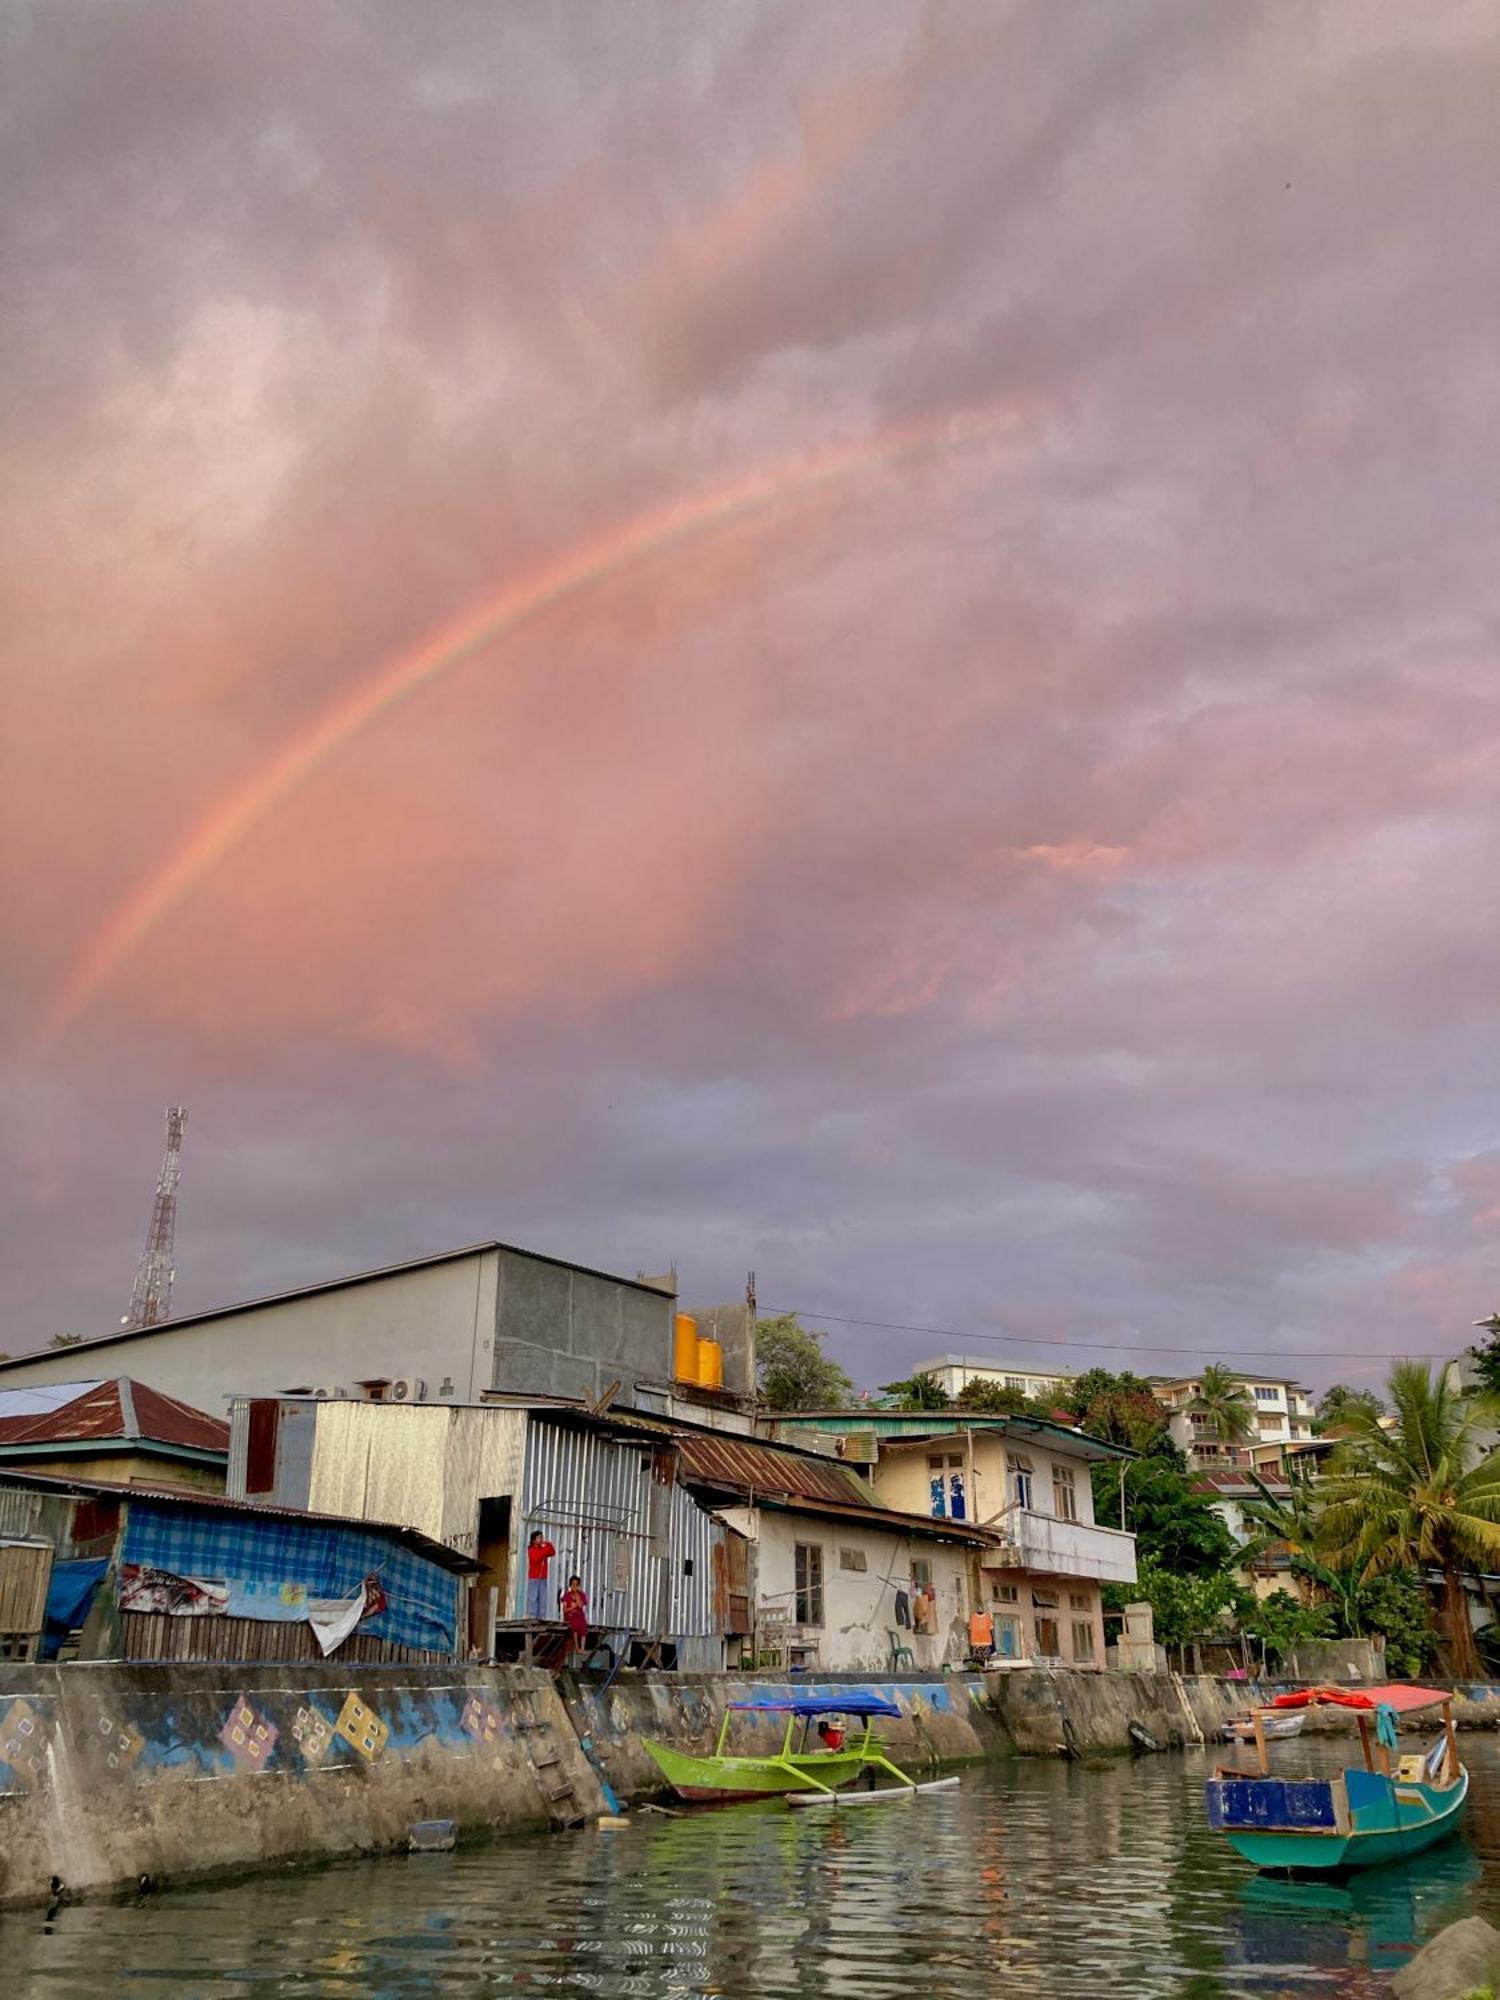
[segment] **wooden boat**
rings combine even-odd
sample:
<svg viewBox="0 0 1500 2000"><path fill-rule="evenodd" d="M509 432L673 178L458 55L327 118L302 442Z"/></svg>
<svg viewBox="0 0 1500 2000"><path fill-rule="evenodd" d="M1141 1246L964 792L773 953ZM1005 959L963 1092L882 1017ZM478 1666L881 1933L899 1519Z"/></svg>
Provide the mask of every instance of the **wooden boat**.
<svg viewBox="0 0 1500 2000"><path fill-rule="evenodd" d="M906 1796L923 1788L884 1756L881 1741L873 1729L875 1717L900 1717L900 1708L886 1698L852 1688L847 1693L732 1703L727 1706L713 1755L693 1756L647 1738L643 1745L679 1795L692 1801L719 1803L798 1793L819 1802L856 1796L849 1790L863 1773L883 1772L898 1781L889 1796ZM727 1754L726 1743L735 1715L786 1717L781 1749L767 1754ZM862 1721L863 1727L838 1748L807 1748L808 1724L827 1717Z"/></svg>
<svg viewBox="0 0 1500 2000"><path fill-rule="evenodd" d="M1305 1711L1272 1712L1263 1713L1262 1720L1263 1733L1267 1741L1284 1740L1300 1734L1305 1722ZM1228 1740L1246 1742L1255 1741L1255 1721L1253 1716L1229 1720L1224 1726L1224 1735Z"/></svg>
<svg viewBox="0 0 1500 2000"><path fill-rule="evenodd" d="M1223 1833L1237 1852L1261 1868L1327 1872L1361 1867L1416 1854L1457 1830L1467 1798L1470 1779L1458 1756L1450 1692L1398 1685L1353 1689L1324 1686L1286 1694L1251 1714L1258 1769L1221 1766L1206 1788L1209 1824ZM1281 1779L1270 1774L1266 1717L1323 1704L1347 1707L1357 1714L1364 1764L1327 1779ZM1398 1756L1397 1716L1440 1708L1443 1730L1425 1753Z"/></svg>

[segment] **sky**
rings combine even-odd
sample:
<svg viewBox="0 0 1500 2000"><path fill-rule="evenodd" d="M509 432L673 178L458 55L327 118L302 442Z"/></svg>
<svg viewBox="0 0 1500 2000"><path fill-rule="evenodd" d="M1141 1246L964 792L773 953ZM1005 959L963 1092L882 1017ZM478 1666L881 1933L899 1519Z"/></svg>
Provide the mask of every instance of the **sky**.
<svg viewBox="0 0 1500 2000"><path fill-rule="evenodd" d="M1171 1372L1208 1358L1370 1384L1390 1355L1455 1352L1500 1301L1499 878L1500 358L1500 22L1489 4L990 0L578 4L16 0L0 21L2 698L0 758L0 1348L116 1325L141 1251L169 1102L188 1106L174 1304L184 1312L490 1237L624 1273L678 1268L684 1295L804 1311L866 1386L936 1353Z"/></svg>

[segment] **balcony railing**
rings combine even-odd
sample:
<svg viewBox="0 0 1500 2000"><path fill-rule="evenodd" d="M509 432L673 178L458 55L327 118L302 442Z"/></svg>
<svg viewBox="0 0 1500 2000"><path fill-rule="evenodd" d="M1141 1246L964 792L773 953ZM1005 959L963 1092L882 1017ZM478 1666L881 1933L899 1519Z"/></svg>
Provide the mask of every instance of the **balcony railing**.
<svg viewBox="0 0 1500 2000"><path fill-rule="evenodd" d="M994 1519L983 1524L1003 1537L1002 1560L1005 1566L1035 1570L1056 1575L1085 1577L1103 1582L1131 1584L1137 1580L1135 1538L1131 1533L1037 1512L1013 1503Z"/></svg>

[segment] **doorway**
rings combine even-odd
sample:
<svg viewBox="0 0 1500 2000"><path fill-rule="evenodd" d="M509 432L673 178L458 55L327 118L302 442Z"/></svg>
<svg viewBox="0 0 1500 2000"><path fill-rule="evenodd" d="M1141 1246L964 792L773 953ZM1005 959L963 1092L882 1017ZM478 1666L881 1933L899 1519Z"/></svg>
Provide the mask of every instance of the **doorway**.
<svg viewBox="0 0 1500 2000"><path fill-rule="evenodd" d="M511 1495L482 1498L479 1504L475 1556L482 1569L472 1580L469 1601L469 1648L483 1659L493 1658L495 1622L507 1600L512 1504Z"/></svg>

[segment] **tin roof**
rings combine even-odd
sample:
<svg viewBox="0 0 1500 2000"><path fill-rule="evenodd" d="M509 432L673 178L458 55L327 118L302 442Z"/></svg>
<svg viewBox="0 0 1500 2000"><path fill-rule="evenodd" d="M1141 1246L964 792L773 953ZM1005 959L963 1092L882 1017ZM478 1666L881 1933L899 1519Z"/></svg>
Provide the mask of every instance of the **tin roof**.
<svg viewBox="0 0 1500 2000"><path fill-rule="evenodd" d="M356 1517L339 1516L186 1489L148 1486L141 1483L35 1473L17 1466L0 1464L0 1487L20 1487L62 1494L148 1500L153 1503L274 1520L322 1525L331 1529L352 1529L395 1540L435 1564L455 1574L478 1574L482 1566L466 1553L429 1537L416 1528Z"/></svg>
<svg viewBox="0 0 1500 2000"><path fill-rule="evenodd" d="M879 1508L870 1487L853 1468L824 1455L785 1450L731 1434L681 1431L676 1433L685 1479L768 1495L782 1494Z"/></svg>
<svg viewBox="0 0 1500 2000"><path fill-rule="evenodd" d="M153 1443L193 1452L228 1455L229 1424L132 1378L122 1377L0 1393L0 1454L10 1448L134 1442Z"/></svg>

